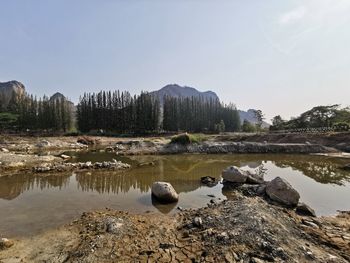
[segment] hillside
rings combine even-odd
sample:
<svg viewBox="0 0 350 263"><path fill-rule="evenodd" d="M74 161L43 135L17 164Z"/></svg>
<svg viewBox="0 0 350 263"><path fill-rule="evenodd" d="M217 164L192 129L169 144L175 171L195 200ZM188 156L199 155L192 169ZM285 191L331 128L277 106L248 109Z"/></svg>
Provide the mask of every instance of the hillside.
<svg viewBox="0 0 350 263"><path fill-rule="evenodd" d="M0 110L2 109L6 109L11 101L14 95L19 96L23 96L25 93L25 88L23 84L17 81L13 81L15 80L11 81L5 82L0 82Z"/></svg>
<svg viewBox="0 0 350 263"><path fill-rule="evenodd" d="M201 97L207 99L219 100L219 98L215 92L211 91L201 92L194 88L186 86L182 86L175 84L169 84L159 90L151 92L149 93L156 96L160 101L162 103L165 96L176 97L185 97L183 98L192 97Z"/></svg>

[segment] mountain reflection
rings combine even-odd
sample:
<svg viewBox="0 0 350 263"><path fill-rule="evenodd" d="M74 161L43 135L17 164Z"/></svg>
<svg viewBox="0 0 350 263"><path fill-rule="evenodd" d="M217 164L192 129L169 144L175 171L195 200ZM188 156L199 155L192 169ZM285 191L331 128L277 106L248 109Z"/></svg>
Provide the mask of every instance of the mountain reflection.
<svg viewBox="0 0 350 263"><path fill-rule="evenodd" d="M81 191L95 191L101 194L113 194L126 193L132 190L136 190L146 194L154 181L165 181L170 182L178 193L184 193L193 191L201 187L200 178L203 176L212 176L219 180L223 169L230 165L247 168L260 173L266 173L266 163L270 162L277 167L282 168L291 168L302 173L320 183L342 185L350 181L350 172L337 169L348 162L347 160L305 155L254 155L256 154L244 155L240 154L234 155L183 155L161 156L135 156L128 158L123 157L125 162L132 163L134 168L129 171L120 172L106 171L97 171L81 172L74 174L71 179L72 173L56 174L24 174L0 177L0 199L11 200L17 197L22 193L28 191L51 189L60 189L68 187L77 188ZM146 164L139 167L136 164ZM152 163L155 165L146 165Z"/></svg>

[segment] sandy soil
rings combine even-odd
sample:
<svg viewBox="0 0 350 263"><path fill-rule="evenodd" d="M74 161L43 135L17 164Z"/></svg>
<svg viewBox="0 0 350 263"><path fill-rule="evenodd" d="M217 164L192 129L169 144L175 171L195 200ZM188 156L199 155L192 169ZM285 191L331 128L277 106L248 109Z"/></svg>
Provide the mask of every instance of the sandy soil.
<svg viewBox="0 0 350 263"><path fill-rule="evenodd" d="M129 214L125 212L105 210L98 212L84 213L80 219L67 226L30 238L15 241L15 245L10 248L0 252L0 262L4 263L13 262L350 262L350 213L342 213L338 217L322 218L301 217L291 210L270 204L260 197L248 197L237 191L233 191L230 199L219 204L211 204L207 207L195 210L187 210L171 216L150 213L142 214Z"/></svg>

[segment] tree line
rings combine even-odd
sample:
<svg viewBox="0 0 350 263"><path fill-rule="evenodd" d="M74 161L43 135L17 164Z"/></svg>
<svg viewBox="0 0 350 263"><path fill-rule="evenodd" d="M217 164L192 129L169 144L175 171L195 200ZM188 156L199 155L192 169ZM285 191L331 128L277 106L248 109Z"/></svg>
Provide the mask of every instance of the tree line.
<svg viewBox="0 0 350 263"><path fill-rule="evenodd" d="M98 93L85 93L80 99L77 108L77 122L79 130L83 132L88 132L94 130L103 130L124 133L138 133L155 132L159 130L160 104L158 100L148 94L143 92L139 95L131 96L128 91L121 92L118 90L113 92L109 91L102 91Z"/></svg>
<svg viewBox="0 0 350 263"><path fill-rule="evenodd" d="M343 131L350 130L350 108L342 108L337 104L333 105L327 106L317 106L303 113L297 118L292 118L289 120L285 120L279 115L275 116L272 120L272 124L269 129L273 131L284 130L300 129L309 128L334 128L334 130Z"/></svg>
<svg viewBox="0 0 350 263"><path fill-rule="evenodd" d="M57 131L68 132L72 127L73 120L72 111L72 106L70 102L62 98L50 99L46 96L38 99L32 95L28 95L18 96L17 94L13 94L7 107L2 106L0 110L0 129L4 130L8 129L21 131L22 130L36 130Z"/></svg>
<svg viewBox="0 0 350 263"><path fill-rule="evenodd" d="M121 92L117 90L113 92L109 91L102 91L98 93L85 93L80 99L77 108L77 119L79 130L85 132L96 130L103 130L124 133L155 133L161 131L177 132L178 131L198 132L223 131L238 131L240 128L240 121L238 112L234 105L222 105L218 100L206 99L198 97L184 98L164 97L162 105L158 98L147 93L143 92L139 95L131 96L128 91Z"/></svg>

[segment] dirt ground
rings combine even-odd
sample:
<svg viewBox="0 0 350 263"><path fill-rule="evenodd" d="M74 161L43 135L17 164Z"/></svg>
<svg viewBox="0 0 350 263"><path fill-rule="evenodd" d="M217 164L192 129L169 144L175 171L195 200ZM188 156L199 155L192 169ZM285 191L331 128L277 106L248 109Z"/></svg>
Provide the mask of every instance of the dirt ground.
<svg viewBox="0 0 350 263"><path fill-rule="evenodd" d="M69 225L34 237L15 241L15 245L8 249L0 251L0 263L31 262L350 262L350 213L342 213L336 217L322 218L301 217L291 210L270 204L260 197L248 197L237 191L233 191L229 199L220 203L212 203L204 208L193 210L186 210L172 216L151 213L139 214L130 214L126 212L106 210L97 212L85 213L80 218Z"/></svg>

